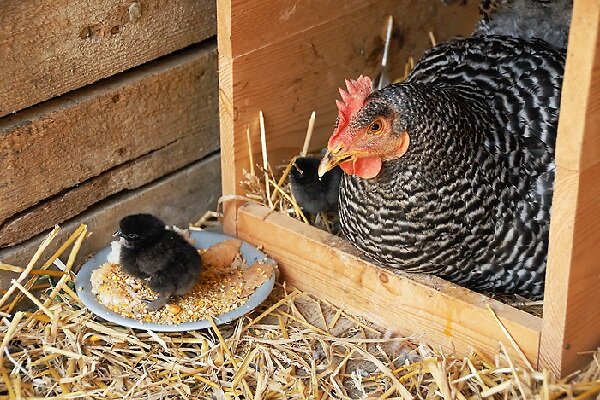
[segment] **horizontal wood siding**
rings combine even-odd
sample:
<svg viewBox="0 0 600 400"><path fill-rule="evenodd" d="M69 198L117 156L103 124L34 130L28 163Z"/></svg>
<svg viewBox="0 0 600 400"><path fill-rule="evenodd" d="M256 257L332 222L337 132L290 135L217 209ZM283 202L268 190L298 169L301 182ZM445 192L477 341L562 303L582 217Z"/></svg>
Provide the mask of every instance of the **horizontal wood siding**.
<svg viewBox="0 0 600 400"><path fill-rule="evenodd" d="M212 36L216 33L216 16L214 0L105 0L81 1L61 0L17 1L1 0L0 8L0 117L25 108L183 48Z"/></svg>

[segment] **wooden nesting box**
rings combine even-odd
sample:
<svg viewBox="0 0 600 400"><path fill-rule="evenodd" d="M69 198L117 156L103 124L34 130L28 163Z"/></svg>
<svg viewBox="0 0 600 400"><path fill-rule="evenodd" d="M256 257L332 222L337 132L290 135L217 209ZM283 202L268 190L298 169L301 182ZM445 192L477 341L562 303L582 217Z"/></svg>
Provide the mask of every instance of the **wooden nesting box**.
<svg viewBox="0 0 600 400"><path fill-rule="evenodd" d="M172 224L184 225L216 206L220 193L219 177L218 92L215 3L211 0L90 0L84 2L42 0L34 1L2 2L0 11L0 261L25 266L48 229L61 223L65 235L80 223L86 223L93 234L86 242L80 254L85 255L105 246L122 216L137 212L153 212ZM8 286L9 274L0 273L0 288Z"/></svg>
<svg viewBox="0 0 600 400"><path fill-rule="evenodd" d="M226 208L226 231L261 246L280 263L283 278L290 284L353 311L400 333L421 335L424 340L464 353L472 348L489 355L497 352L499 340L512 347L488 307L492 308L533 366L547 366L558 375L564 375L589 361L580 352L594 350L600 343L600 269L600 131L600 115L598 35L600 4L597 0L575 0L561 110L557 156L557 173L543 319L434 277L390 272L363 260L351 246L338 238L257 205L228 204ZM395 25L391 50L392 76L402 76L406 59L410 55L418 58L429 45L429 31L440 41L458 34L469 35L478 16L476 0L456 2L448 6L437 0L352 0L344 2L302 1L283 0L278 2L263 1L219 0L217 4L220 88L220 119L224 194L242 194L239 185L243 169L249 168L246 128L250 128L252 146L257 160L260 156L258 110L264 111L270 164L275 165L296 155L301 148L308 118L313 109L318 113L313 147L323 146L331 132L336 114L334 101L344 78L354 78L361 74L373 75L382 52L384 19L388 15L394 15Z"/></svg>

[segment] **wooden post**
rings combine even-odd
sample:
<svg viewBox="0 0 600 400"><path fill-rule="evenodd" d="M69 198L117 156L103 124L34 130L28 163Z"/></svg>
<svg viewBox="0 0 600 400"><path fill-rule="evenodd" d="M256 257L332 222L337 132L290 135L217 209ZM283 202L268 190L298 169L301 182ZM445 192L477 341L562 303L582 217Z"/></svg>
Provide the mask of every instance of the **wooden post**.
<svg viewBox="0 0 600 400"><path fill-rule="evenodd" d="M600 2L596 0L575 0L570 35L565 78L563 87L557 146L557 172L551 220L550 241L540 353L540 364L549 368L557 375L565 375L584 365L590 359L577 353L594 350L600 345L600 220L600 57L598 53L599 43Z"/></svg>
<svg viewBox="0 0 600 400"><path fill-rule="evenodd" d="M233 59L231 30L232 32L231 0L217 0L217 15L218 27L217 32L219 72L219 106L221 161L222 187L222 194L226 195L238 193L238 184L240 176L239 161L240 155L236 156L236 149L241 146L239 134L235 136L234 131L235 112L233 104ZM237 205L231 202L227 202L222 206L225 213L224 230L227 234L236 235L235 225Z"/></svg>

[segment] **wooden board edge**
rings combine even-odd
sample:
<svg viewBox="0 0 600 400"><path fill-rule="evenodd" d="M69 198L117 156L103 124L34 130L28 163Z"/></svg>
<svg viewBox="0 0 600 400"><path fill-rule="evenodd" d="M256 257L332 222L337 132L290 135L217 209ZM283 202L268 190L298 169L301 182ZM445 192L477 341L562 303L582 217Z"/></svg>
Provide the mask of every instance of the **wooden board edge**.
<svg viewBox="0 0 600 400"><path fill-rule="evenodd" d="M600 321L597 314L600 309L600 298L596 295L600 284L597 250L600 239L600 233L597 228L600 223L600 186L596 184L600 179L600 163L593 168L582 171L572 171L557 166L555 197L551 222L550 238L544 306L544 320L540 345L540 363L551 370L558 376L564 376L588 364L591 356L585 352L595 351L600 344Z"/></svg>
<svg viewBox="0 0 600 400"><path fill-rule="evenodd" d="M598 109L600 102L597 92L600 63L599 49L600 31L600 4L595 0L579 0L574 2L563 84L557 142L556 147L556 165L572 171L581 171L591 168L600 161L600 142L598 124L600 120Z"/></svg>
<svg viewBox="0 0 600 400"><path fill-rule="evenodd" d="M221 148L222 194L225 196L237 194L237 184L235 162L235 151L236 143L234 134L235 110L233 103L233 68L231 34L231 0L217 0L217 36L218 58L219 92L220 144ZM239 204L234 201L228 201L223 204L223 229L226 234L237 236L237 208Z"/></svg>
<svg viewBox="0 0 600 400"><path fill-rule="evenodd" d="M270 212L268 208L253 204L247 204L238 209L238 237L259 246L279 262L284 280L293 286L357 313L378 324L408 334L423 334L426 341L464 354L469 352L472 347L490 357L497 353L499 340L504 342L507 348L511 348L509 342L488 309L488 305L493 309L531 362L536 366L542 320L536 317L487 297L459 287L435 277L412 278L389 271L368 262L348 250L349 245L341 239L282 214ZM513 360L518 362L519 356L510 349ZM459 337L465 333L472 337Z"/></svg>

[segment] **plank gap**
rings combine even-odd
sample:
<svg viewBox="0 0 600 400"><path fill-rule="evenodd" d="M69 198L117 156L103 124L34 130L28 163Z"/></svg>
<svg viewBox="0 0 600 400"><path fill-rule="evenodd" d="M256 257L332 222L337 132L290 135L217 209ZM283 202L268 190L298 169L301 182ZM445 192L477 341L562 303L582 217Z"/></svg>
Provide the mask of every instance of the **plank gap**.
<svg viewBox="0 0 600 400"><path fill-rule="evenodd" d="M66 189L6 219L0 226L0 248L4 246L12 246L31 238L40 232L73 217L114 194L138 189L160 178L166 178L184 169L196 161L219 153L217 136L219 132L216 130L206 138L197 138L193 136L187 136L181 139L175 140L160 148L149 152L137 158L115 166L72 187ZM164 163L165 158L173 160L169 163Z"/></svg>
<svg viewBox="0 0 600 400"><path fill-rule="evenodd" d="M216 48L216 35L203 41L165 55L109 77L104 78L76 89L67 92L62 95L25 108L16 113L0 117L0 138L16 128L27 125L33 120L43 118L53 113L66 110L74 104L78 104L116 90L121 87L133 84L145 79L150 75L157 75L186 64L196 57L198 52L209 51Z"/></svg>

